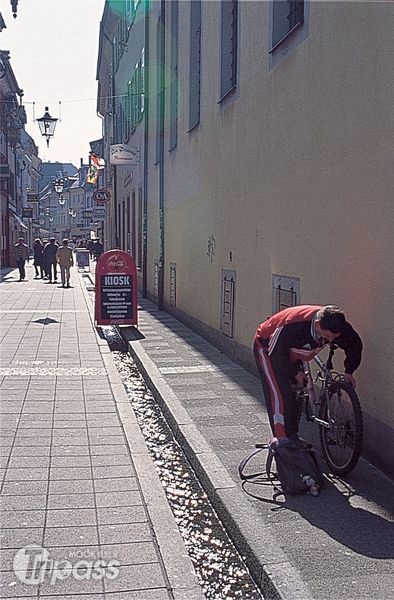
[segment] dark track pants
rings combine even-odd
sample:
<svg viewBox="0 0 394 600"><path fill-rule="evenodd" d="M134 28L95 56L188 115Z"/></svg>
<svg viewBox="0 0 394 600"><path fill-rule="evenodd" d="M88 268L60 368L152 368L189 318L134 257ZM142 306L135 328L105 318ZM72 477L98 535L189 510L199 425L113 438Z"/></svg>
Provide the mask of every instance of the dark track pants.
<svg viewBox="0 0 394 600"><path fill-rule="evenodd" d="M264 341L254 338L253 348L256 364L259 372L264 394L266 405L271 427L273 434L277 437L290 437L297 434L302 407L299 401L295 398L295 394L292 388L292 384L288 373L282 373L280 367L275 358L268 355L268 343L266 346Z"/></svg>

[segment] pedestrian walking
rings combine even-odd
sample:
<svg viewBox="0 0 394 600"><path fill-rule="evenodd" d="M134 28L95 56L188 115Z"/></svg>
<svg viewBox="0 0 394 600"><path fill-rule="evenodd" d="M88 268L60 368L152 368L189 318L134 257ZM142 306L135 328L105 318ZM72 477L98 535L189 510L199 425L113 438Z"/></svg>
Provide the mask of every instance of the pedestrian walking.
<svg viewBox="0 0 394 600"><path fill-rule="evenodd" d="M16 262L19 272L19 281L24 281L26 276L25 269L25 262L29 260L29 253L28 246L24 242L24 237L19 237L18 243L14 245L14 254Z"/></svg>
<svg viewBox="0 0 394 600"><path fill-rule="evenodd" d="M98 261L98 260L103 252L104 248L102 242L98 239L94 241L93 248L92 248L95 260Z"/></svg>
<svg viewBox="0 0 394 600"><path fill-rule="evenodd" d="M43 253L44 261L46 266L48 279L49 279L49 283L52 283L52 273L53 275L54 284L57 280L57 264L56 255L59 248L58 244L56 242L54 237L51 237L49 242L45 245Z"/></svg>
<svg viewBox="0 0 394 600"><path fill-rule="evenodd" d="M43 254L44 246L39 238L36 238L33 244L33 263L35 270L35 279L42 278L44 277L43 260Z"/></svg>
<svg viewBox="0 0 394 600"><path fill-rule="evenodd" d="M61 278L62 283L62 287L70 287L70 268L74 265L72 249L68 247L68 239L63 239L62 246L58 248L56 255L56 259L60 266Z"/></svg>
<svg viewBox="0 0 394 600"><path fill-rule="evenodd" d="M44 251L43 253L42 259L43 267L43 274L44 272L43 280L47 280L48 278L48 268L45 255L44 256ZM43 251L44 249L49 240L47 238L43 238L42 243L43 247Z"/></svg>
<svg viewBox="0 0 394 600"><path fill-rule="evenodd" d="M93 252L94 244L94 240L90 239L86 242L86 249L88 249L90 254L90 258L92 261L94 256Z"/></svg>

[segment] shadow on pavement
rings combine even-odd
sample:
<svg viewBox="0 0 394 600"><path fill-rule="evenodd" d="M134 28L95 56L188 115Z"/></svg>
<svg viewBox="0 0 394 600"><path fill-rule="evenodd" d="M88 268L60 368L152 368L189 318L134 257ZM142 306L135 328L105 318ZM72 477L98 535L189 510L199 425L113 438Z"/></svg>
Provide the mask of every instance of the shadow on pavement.
<svg viewBox="0 0 394 600"><path fill-rule="evenodd" d="M394 527L388 513L378 514L369 510L367 506L369 502L375 503L368 493L354 491L340 480L335 482L328 479L325 487L317 499L303 496L286 498L285 508L297 513L312 525L326 532L329 536L353 551L359 554L378 559L394 559L394 540L393 531ZM392 497L387 499L387 504L392 503ZM338 489L338 484L342 485L343 489ZM377 501L382 505L381 498Z"/></svg>
<svg viewBox="0 0 394 600"><path fill-rule="evenodd" d="M55 323L59 323L60 322L51 318L47 317L47 318L38 319L34 321L31 322L36 323L47 325Z"/></svg>

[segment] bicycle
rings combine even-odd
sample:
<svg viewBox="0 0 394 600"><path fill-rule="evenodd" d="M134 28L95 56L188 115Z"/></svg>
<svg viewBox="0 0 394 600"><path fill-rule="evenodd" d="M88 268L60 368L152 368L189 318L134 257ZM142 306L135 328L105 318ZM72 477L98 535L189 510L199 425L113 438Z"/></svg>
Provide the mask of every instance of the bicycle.
<svg viewBox="0 0 394 600"><path fill-rule="evenodd" d="M319 434L322 453L325 460L333 472L340 475L348 474L355 466L361 453L363 433L363 418L359 399L353 387L345 382L339 373L334 371L333 364L333 356L338 347L331 343L327 361L323 362L317 355L313 359L319 369L313 378L309 362L302 362L306 379L306 385L299 393L305 402L306 420L319 424ZM315 393L315 386L320 386L319 393Z"/></svg>

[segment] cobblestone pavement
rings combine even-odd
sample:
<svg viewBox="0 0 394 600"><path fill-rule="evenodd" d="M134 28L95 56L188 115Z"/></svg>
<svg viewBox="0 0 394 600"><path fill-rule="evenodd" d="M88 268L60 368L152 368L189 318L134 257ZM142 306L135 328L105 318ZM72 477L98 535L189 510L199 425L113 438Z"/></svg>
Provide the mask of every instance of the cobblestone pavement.
<svg viewBox="0 0 394 600"><path fill-rule="evenodd" d="M17 271L5 271L0 286L1 360L0 365L1 419L1 463L0 598L50 598L54 600L158 600L171 599L198 600L203 598L181 538L107 346L97 335L91 320L91 306L79 274L72 269L72 287L68 289L33 278L33 268L27 266L28 281L18 282Z"/></svg>
<svg viewBox="0 0 394 600"><path fill-rule="evenodd" d="M237 472L238 463L254 446L257 441L267 441L270 436L268 421L258 380L168 313L158 310L154 304L143 300L139 312L138 336L129 335L130 351L144 372L178 438L210 496L211 500L239 548L246 556L252 571L268 591L272 582L283 598L348 600L365 599L387 600L394 597L394 529L393 525L394 483L364 460L360 460L353 473L344 480L328 476L325 488L317 498L309 496L288 497L282 509L249 497L241 490ZM272 498L272 488L264 486L252 492L268 499ZM317 443L314 425L310 425L302 433ZM262 467L255 463L256 470Z"/></svg>

